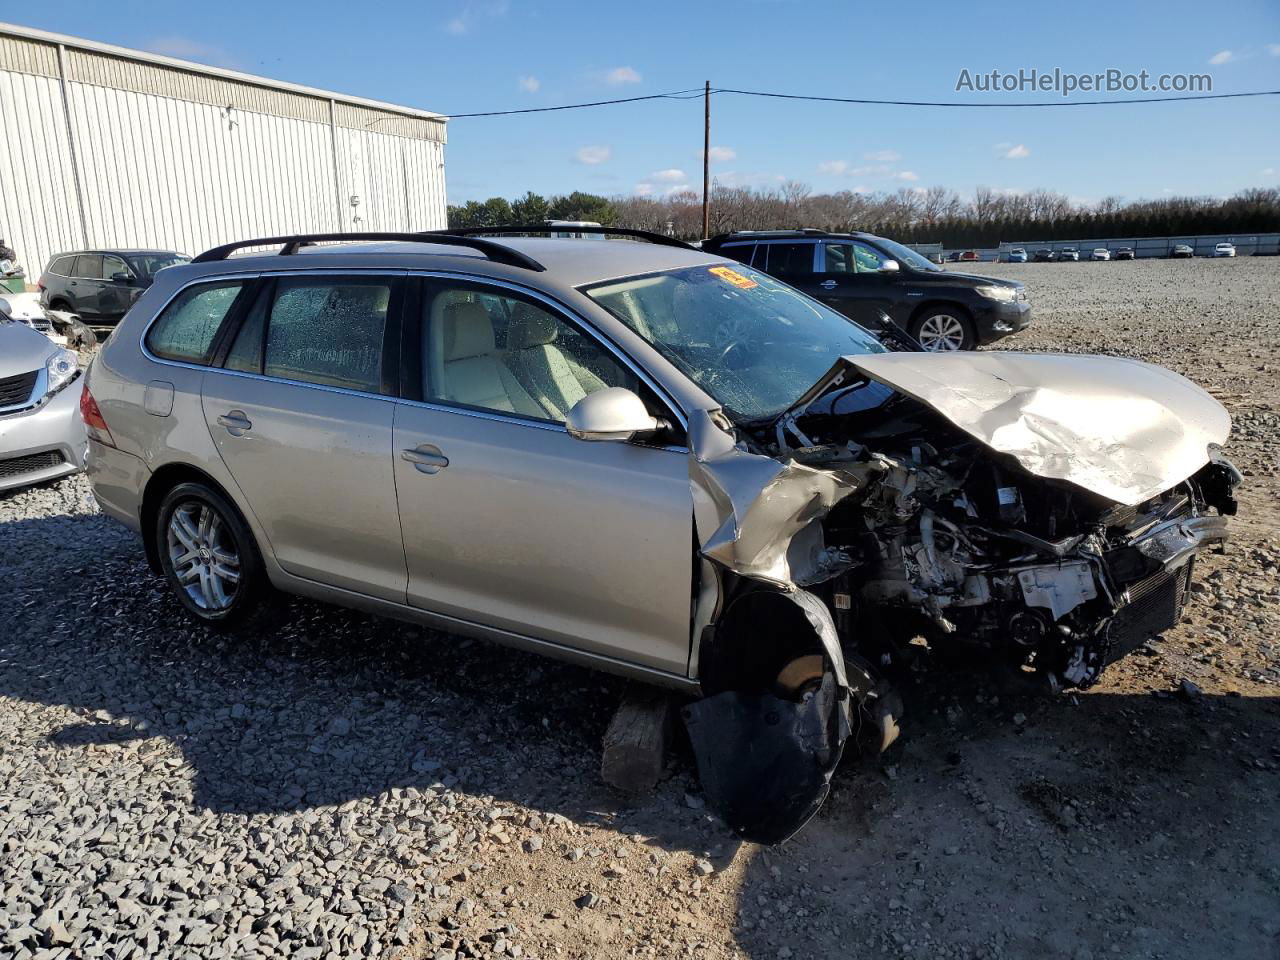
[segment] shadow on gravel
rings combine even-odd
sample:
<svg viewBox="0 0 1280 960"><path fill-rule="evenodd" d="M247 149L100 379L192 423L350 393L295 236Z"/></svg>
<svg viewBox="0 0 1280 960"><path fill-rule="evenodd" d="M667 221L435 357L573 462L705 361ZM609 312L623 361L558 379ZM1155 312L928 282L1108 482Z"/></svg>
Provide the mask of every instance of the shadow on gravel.
<svg viewBox="0 0 1280 960"><path fill-rule="evenodd" d="M1188 956L1275 956L1280 910L1280 701L1202 696L1190 700L1104 692L1048 699L993 693L976 677L954 674L910 689L903 745L880 766L847 762L838 773L831 801L796 840L746 861L732 936L749 957L942 956ZM191 769L192 803L217 813L263 814L339 805L396 787L442 785L633 834L663 848L712 854L718 869L733 860L739 845L700 809L687 757L654 799L629 807L599 781L599 744L623 683L610 677L536 657L305 601L290 601L276 631L256 636L218 636L185 620L163 583L149 573L130 537L94 516L0 523L0 696L66 708L74 716L44 732L51 750L135 751L132 763L149 763L156 737L178 745ZM92 557L67 545L88 542Z"/></svg>

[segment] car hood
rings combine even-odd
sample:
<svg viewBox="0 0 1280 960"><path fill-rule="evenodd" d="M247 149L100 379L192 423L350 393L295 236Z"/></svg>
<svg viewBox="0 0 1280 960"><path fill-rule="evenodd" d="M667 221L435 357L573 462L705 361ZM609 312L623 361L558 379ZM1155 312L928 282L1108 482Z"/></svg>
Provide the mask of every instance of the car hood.
<svg viewBox="0 0 1280 960"><path fill-rule="evenodd" d="M994 277L953 272L949 270L933 276L950 282L958 280L976 286L1004 286L1016 288L1020 288L1025 286L1022 282Z"/></svg>
<svg viewBox="0 0 1280 960"><path fill-rule="evenodd" d="M0 379L29 372L43 367L46 361L58 348L44 335L21 323L0 319Z"/></svg>
<svg viewBox="0 0 1280 960"><path fill-rule="evenodd" d="M994 451L1013 456L1022 467L1036 476L1064 480L1122 504L1136 505L1183 481L1210 460L1212 447L1223 444L1230 433L1230 419L1225 409L1203 389L1172 371L1139 361L1101 356L993 352L942 354L906 352L843 357L791 412L793 417L826 390L858 372L924 404Z"/></svg>

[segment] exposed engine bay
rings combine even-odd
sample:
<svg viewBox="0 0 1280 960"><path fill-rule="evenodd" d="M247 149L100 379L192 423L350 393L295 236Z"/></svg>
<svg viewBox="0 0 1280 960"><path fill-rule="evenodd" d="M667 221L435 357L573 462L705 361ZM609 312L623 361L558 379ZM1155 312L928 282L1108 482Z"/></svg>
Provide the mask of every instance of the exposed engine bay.
<svg viewBox="0 0 1280 960"><path fill-rule="evenodd" d="M734 826L750 838L774 842L797 830L820 805L844 739L842 732L862 728L881 749L894 739L900 707L887 682L915 640L944 662L986 662L1036 674L1052 689L1090 687L1112 663L1178 622L1199 549L1225 538L1240 474L1218 451L1230 427L1224 410L1197 386L1165 370L1110 358L988 354L941 357L907 353L845 359L790 410L774 420L736 425L738 445L702 451L693 436L695 506L700 494L718 507L716 532L702 538L702 556L720 568L718 613L708 616L700 667L709 696L686 713L705 786ZM753 705L774 721L754 725L756 741L791 736L791 759L807 754L812 789L765 808L752 758L777 768L779 743L740 753L730 773L715 769L716 710L731 711L740 730ZM787 649L781 637L805 634L758 596L771 587L775 605L785 599L803 608L816 640ZM762 646L780 651L749 670Z"/></svg>

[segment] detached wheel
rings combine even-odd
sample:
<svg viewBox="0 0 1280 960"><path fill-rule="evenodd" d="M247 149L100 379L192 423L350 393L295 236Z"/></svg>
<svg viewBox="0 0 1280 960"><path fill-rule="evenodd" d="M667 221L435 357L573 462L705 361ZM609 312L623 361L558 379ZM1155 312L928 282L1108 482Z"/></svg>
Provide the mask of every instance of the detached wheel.
<svg viewBox="0 0 1280 960"><path fill-rule="evenodd" d="M268 588L259 553L250 531L236 508L217 492L203 484L193 482L177 485L165 497L158 512L155 534L157 550L165 576L180 602L193 617L209 625L223 627L242 622L260 607Z"/></svg>
<svg viewBox="0 0 1280 960"><path fill-rule="evenodd" d="M952 307L939 307L928 310L912 322L910 332L928 352L950 352L975 349L976 340L971 319L961 309Z"/></svg>

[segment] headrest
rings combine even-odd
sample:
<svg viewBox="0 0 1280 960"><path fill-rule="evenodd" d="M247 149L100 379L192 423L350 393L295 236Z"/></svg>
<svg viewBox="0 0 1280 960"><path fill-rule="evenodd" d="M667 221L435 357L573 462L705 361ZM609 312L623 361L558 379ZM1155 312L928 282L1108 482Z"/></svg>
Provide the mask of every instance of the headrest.
<svg viewBox="0 0 1280 960"><path fill-rule="evenodd" d="M517 303L513 309L507 335L508 349L524 349L551 343L555 340L558 332L558 321L547 312L529 304Z"/></svg>
<svg viewBox="0 0 1280 960"><path fill-rule="evenodd" d="M488 312L481 304L473 302L451 303L445 309L443 319L444 326L443 351L445 362L494 353L495 341L493 327Z"/></svg>

